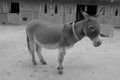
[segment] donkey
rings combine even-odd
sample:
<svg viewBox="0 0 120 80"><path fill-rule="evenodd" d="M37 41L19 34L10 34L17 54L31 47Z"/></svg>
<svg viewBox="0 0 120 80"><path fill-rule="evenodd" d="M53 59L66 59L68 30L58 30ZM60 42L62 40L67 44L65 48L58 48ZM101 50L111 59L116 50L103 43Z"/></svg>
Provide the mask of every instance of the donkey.
<svg viewBox="0 0 120 80"><path fill-rule="evenodd" d="M57 67L58 71L59 74L63 74L63 67L62 63L66 52L66 49L73 45L77 42L81 40L82 38L86 36L90 38L90 40L94 43L92 44L96 47L100 46L102 42L99 37L100 33L100 26L98 22L93 17L89 16L86 12L82 11L82 15L86 18L84 20L78 21L68 24L53 24L40 20L33 20L29 23L28 24L26 28L27 39L28 49L32 57L32 61L35 66L37 63L35 59L35 55L34 54L36 49L36 51L42 64L47 64L43 57L41 53L41 49L43 48L50 49L58 49L58 54L59 52L58 59L58 63L59 61L58 68Z"/></svg>

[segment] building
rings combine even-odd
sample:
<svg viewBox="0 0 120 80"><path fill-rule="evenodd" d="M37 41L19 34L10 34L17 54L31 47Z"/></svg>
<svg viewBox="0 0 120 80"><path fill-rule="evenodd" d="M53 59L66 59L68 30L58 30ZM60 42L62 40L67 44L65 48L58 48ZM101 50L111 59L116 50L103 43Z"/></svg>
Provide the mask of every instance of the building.
<svg viewBox="0 0 120 80"><path fill-rule="evenodd" d="M99 19L100 23L105 24L109 24L113 25L118 26L120 25L120 1L118 0L0 0L0 24L24 24L29 22L30 20L35 19L40 19L54 23L66 23L71 22L77 19L81 19L82 17L81 13L80 12L80 8L87 12L89 15L94 16L100 9L104 7L105 8L101 15L100 15L98 19Z"/></svg>

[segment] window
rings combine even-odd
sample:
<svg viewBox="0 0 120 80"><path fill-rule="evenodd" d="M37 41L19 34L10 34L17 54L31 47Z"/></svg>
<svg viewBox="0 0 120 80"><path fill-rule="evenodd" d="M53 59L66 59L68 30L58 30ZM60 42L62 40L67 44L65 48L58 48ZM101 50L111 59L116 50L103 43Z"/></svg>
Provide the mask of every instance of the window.
<svg viewBox="0 0 120 80"><path fill-rule="evenodd" d="M59 6L55 5L55 14L59 13L58 12L58 7Z"/></svg>
<svg viewBox="0 0 120 80"><path fill-rule="evenodd" d="M44 7L44 13L47 13L47 4L45 4Z"/></svg>
<svg viewBox="0 0 120 80"><path fill-rule="evenodd" d="M12 4L11 2L11 6L10 13L19 13L20 11L19 7L19 3L17 3L13 2Z"/></svg>

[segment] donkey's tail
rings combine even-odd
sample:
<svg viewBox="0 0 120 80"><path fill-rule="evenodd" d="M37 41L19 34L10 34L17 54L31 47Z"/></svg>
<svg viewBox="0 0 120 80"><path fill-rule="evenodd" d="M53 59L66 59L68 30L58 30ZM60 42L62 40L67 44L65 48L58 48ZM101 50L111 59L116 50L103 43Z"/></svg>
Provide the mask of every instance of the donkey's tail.
<svg viewBox="0 0 120 80"><path fill-rule="evenodd" d="M29 38L27 34L27 42L28 50L30 50Z"/></svg>

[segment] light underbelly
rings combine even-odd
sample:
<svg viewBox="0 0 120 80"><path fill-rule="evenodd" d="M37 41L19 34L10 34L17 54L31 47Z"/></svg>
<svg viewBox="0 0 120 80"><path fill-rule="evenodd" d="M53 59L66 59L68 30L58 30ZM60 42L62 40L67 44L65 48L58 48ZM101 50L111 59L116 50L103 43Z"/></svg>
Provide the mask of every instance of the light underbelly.
<svg viewBox="0 0 120 80"><path fill-rule="evenodd" d="M51 50L60 48L59 43L51 44L42 44L36 40L36 43L40 45L38 46L42 46L40 47Z"/></svg>

